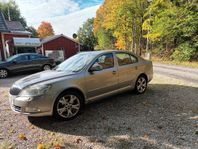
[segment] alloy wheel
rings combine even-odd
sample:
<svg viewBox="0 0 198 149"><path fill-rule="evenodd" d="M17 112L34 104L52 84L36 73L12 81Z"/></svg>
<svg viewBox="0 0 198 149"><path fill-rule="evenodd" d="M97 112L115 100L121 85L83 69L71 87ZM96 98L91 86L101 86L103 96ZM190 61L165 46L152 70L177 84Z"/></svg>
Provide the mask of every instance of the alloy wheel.
<svg viewBox="0 0 198 149"><path fill-rule="evenodd" d="M1 69L0 72L0 78L5 78L9 75L8 74L7 70Z"/></svg>
<svg viewBox="0 0 198 149"><path fill-rule="evenodd" d="M145 92L145 91L147 87L147 81L145 77L139 77L137 81L136 88L139 93L141 93Z"/></svg>
<svg viewBox="0 0 198 149"><path fill-rule="evenodd" d="M45 65L43 68L43 70L51 70L51 69L50 65Z"/></svg>
<svg viewBox="0 0 198 149"><path fill-rule="evenodd" d="M62 117L66 119L72 118L72 117L76 116L80 109L80 100L77 96L73 95L65 95L67 96L62 96L64 97L60 98L57 104L57 113Z"/></svg>

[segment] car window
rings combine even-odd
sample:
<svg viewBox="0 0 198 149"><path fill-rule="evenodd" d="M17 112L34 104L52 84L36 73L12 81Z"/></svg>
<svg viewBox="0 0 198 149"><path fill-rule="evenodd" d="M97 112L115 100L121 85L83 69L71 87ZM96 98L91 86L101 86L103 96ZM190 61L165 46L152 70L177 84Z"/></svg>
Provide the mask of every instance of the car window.
<svg viewBox="0 0 198 149"><path fill-rule="evenodd" d="M116 53L116 55L118 62L119 66L120 66L136 63L137 62L137 58L134 56L127 53Z"/></svg>
<svg viewBox="0 0 198 149"><path fill-rule="evenodd" d="M32 60L43 59L47 57L40 55L39 55L30 55L30 59Z"/></svg>
<svg viewBox="0 0 198 149"><path fill-rule="evenodd" d="M114 67L114 63L113 54L111 53L107 53L109 54L105 54L103 55L98 58L97 59L94 63L93 65L97 63L98 64L102 66L104 70L105 69L106 69Z"/></svg>
<svg viewBox="0 0 198 149"><path fill-rule="evenodd" d="M17 61L27 61L29 59L28 56L29 55L20 55L22 56L19 56L13 60Z"/></svg>
<svg viewBox="0 0 198 149"><path fill-rule="evenodd" d="M130 55L132 62L133 63L137 63L138 61L137 57L136 57L132 55Z"/></svg>

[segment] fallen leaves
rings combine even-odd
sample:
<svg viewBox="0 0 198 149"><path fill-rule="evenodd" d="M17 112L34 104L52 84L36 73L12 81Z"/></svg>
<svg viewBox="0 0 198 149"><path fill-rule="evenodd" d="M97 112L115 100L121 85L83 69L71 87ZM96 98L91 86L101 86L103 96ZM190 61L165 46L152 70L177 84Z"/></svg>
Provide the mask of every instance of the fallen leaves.
<svg viewBox="0 0 198 149"><path fill-rule="evenodd" d="M37 149L44 149L44 145L42 144L38 144Z"/></svg>
<svg viewBox="0 0 198 149"><path fill-rule="evenodd" d="M82 143L84 141L82 139L78 138L76 141L77 144Z"/></svg>
<svg viewBox="0 0 198 149"><path fill-rule="evenodd" d="M54 149L61 149L63 147L61 145L57 144L55 146L54 144Z"/></svg>
<svg viewBox="0 0 198 149"><path fill-rule="evenodd" d="M25 135L26 134L19 134L18 137L19 140L27 140L27 139Z"/></svg>
<svg viewBox="0 0 198 149"><path fill-rule="evenodd" d="M144 134L144 138L147 139L149 138L149 136L146 132L146 134Z"/></svg>

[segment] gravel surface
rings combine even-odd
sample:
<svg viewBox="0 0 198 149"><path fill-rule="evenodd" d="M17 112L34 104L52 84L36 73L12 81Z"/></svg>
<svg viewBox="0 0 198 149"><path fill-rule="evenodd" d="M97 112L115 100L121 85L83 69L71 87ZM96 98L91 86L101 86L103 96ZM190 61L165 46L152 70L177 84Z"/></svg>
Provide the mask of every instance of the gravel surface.
<svg viewBox="0 0 198 149"><path fill-rule="evenodd" d="M15 78L0 80L0 149L3 148L7 149L9 148L30 149L39 147L52 148L63 146L62 147L67 149L71 148L94 149L110 148L125 149L131 148L138 149L181 149L185 148L194 149L198 148L198 84L175 79L155 73L154 78L150 84L146 93L142 95L138 95L128 92L115 96L87 105L83 113L75 119L70 121L60 121L54 120L50 117L34 118L29 118L25 116L16 114L10 110L8 99L8 90L10 86L15 80L20 78L19 76Z"/></svg>

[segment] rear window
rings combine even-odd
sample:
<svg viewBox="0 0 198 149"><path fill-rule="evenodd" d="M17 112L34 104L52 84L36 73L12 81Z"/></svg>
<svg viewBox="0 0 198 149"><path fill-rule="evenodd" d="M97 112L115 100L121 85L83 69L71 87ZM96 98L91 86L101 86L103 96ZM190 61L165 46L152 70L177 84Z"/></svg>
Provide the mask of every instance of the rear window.
<svg viewBox="0 0 198 149"><path fill-rule="evenodd" d="M17 61L27 61L28 59L28 55L22 55L20 56L19 56L13 60Z"/></svg>
<svg viewBox="0 0 198 149"><path fill-rule="evenodd" d="M127 65L132 64L138 62L138 59L134 56L130 54L126 53L116 53L116 55L118 62L119 66Z"/></svg>
<svg viewBox="0 0 198 149"><path fill-rule="evenodd" d="M46 58L45 56L41 55L30 55L30 59L33 60L39 59Z"/></svg>

